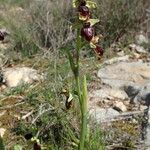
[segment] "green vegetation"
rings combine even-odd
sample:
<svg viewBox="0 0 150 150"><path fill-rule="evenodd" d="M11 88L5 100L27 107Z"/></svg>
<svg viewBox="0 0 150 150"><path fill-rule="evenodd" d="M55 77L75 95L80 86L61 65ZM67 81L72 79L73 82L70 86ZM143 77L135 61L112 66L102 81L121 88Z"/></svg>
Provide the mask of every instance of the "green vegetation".
<svg viewBox="0 0 150 150"><path fill-rule="evenodd" d="M12 149L17 150L26 149L28 150L33 149L34 142L30 139L35 137L39 139L44 150L74 150L78 149L80 134L81 115L79 106L80 106L78 99L79 93L76 87L84 84L83 79L79 83L76 75L76 84L74 81L74 75L71 71L69 61L67 60L66 51L73 53L75 56L76 42L76 30L70 27L75 21L76 17L76 13L72 8L72 3L70 0L66 3L59 0L46 0L42 1L34 0L0 0L0 28L5 28L11 33L8 37L9 48L5 50L5 54L10 64L8 65L17 65L19 64L35 68L46 74L46 79L41 83L36 83L32 85L24 85L4 91L0 96L0 108L6 108L7 112L4 116L0 117L2 124L7 130L2 140L0 137L0 150L4 149L2 146L4 142L6 149ZM146 31L148 26L146 22L147 18L145 10L150 6L148 0L96 0L97 6L96 10L92 10L93 18L97 18L101 20L96 26L96 31L104 36L100 44L106 49L106 52L101 60L97 61L93 52L90 51L88 45L84 45L82 48L80 66L81 64L81 69L80 76L87 74L87 84L93 81L93 71L100 66L102 61L106 58L115 56L114 52L108 51L111 44L118 43L124 50L128 44L133 41L133 38L136 32L142 29ZM102 150L106 149L105 144L109 144L105 140L105 132L101 131L100 126L93 123L89 135L89 140L85 140L85 150ZM114 125L117 129L119 127L130 134L135 135L134 125L121 123L117 123ZM73 96L73 106L69 109L66 108L67 92L71 92ZM126 147L134 147L132 142L127 140L122 144ZM81 86L84 91L82 94L86 97L86 86ZM150 48L148 44L143 46ZM83 115L81 119L87 119ZM9 105L15 107L6 107Z"/></svg>

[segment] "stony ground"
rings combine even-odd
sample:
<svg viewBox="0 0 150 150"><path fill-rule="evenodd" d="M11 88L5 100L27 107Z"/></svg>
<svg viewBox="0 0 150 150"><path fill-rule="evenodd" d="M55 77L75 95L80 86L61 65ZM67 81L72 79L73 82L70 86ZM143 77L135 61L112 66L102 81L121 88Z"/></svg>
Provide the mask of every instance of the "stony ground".
<svg viewBox="0 0 150 150"><path fill-rule="evenodd" d="M116 56L111 59L108 59L94 67L88 60L82 63L87 63L87 67L90 73L92 79L88 79L89 95L89 112L92 121L100 124L104 132L106 144L108 145L107 149L146 149L146 147L150 147L150 136L148 108L150 104L150 53L139 46L131 44L129 47L130 54L125 54L122 50L118 52ZM20 141L22 144L25 140L20 137L15 135L12 130L17 124L23 120L30 120L29 122L34 123L36 118L31 117L35 112L35 108L32 107L31 102L27 104L28 99L27 94L29 95L30 91L37 89L42 86L46 79L46 72L42 73L42 66L47 66L47 62L44 60L34 62L34 60L30 61L25 61L19 64L14 64L5 59L6 54L2 50L1 61L2 66L1 69L0 84L1 82L0 109L0 134L3 135L7 142L7 147L8 149L12 147L15 141ZM5 42L0 44L1 49L6 50L8 45ZM86 71L84 66L82 72ZM50 106L48 109L52 109Z"/></svg>

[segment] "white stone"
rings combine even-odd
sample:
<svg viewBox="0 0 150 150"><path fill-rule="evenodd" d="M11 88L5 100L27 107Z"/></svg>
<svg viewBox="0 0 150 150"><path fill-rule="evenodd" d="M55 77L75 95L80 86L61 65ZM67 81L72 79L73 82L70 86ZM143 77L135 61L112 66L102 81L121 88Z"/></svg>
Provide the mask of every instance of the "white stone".
<svg viewBox="0 0 150 150"><path fill-rule="evenodd" d="M111 108L106 109L98 107L94 107L96 108L90 110L89 113L90 117L94 119L94 121L95 119L97 123L106 122L108 122L114 119L121 114L117 111Z"/></svg>
<svg viewBox="0 0 150 150"><path fill-rule="evenodd" d="M25 67L15 67L11 68L7 68L3 69L3 72L4 78L8 87L15 87L22 84L27 83L31 84L32 83L35 81L39 81L43 79L43 76L39 74L38 74L37 70L31 68Z"/></svg>
<svg viewBox="0 0 150 150"><path fill-rule="evenodd" d="M109 88L105 88L104 86L104 88L97 90L92 91L89 95L89 97L93 97L94 99L94 97L98 98L102 100L103 99L116 99L114 98L122 99L123 100L128 98L127 94L123 90L117 89L113 88L115 89Z"/></svg>
<svg viewBox="0 0 150 150"><path fill-rule="evenodd" d="M127 110L127 109L123 102L116 101L114 104L114 109L122 112L126 112Z"/></svg>
<svg viewBox="0 0 150 150"><path fill-rule="evenodd" d="M124 62L129 61L130 56L128 55L124 55L126 56L119 57L115 57L111 59L107 60L102 64L104 65L109 65L120 62Z"/></svg>
<svg viewBox="0 0 150 150"><path fill-rule="evenodd" d="M148 43L149 41L147 37L146 37L142 31L137 35L136 34L135 40L136 38L136 43L140 45L144 43Z"/></svg>
<svg viewBox="0 0 150 150"><path fill-rule="evenodd" d="M130 49L138 53L148 53L144 48L144 47L134 44L130 44L129 47Z"/></svg>

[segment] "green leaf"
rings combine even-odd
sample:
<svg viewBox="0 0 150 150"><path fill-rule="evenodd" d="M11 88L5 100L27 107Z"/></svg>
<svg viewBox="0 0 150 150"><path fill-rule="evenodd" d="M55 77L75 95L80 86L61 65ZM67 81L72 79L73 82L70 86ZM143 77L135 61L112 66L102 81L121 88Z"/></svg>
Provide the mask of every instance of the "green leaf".
<svg viewBox="0 0 150 150"><path fill-rule="evenodd" d="M78 0L73 0L72 3L73 7L76 8L79 4Z"/></svg>
<svg viewBox="0 0 150 150"><path fill-rule="evenodd" d="M15 145L14 148L14 150L23 150L23 147L19 145Z"/></svg>
<svg viewBox="0 0 150 150"><path fill-rule="evenodd" d="M90 22L91 27L92 26L99 22L101 20L97 19L90 19L87 21Z"/></svg>
<svg viewBox="0 0 150 150"><path fill-rule="evenodd" d="M86 6L90 8L96 8L97 6L98 5L94 2L90 1L86 1Z"/></svg>

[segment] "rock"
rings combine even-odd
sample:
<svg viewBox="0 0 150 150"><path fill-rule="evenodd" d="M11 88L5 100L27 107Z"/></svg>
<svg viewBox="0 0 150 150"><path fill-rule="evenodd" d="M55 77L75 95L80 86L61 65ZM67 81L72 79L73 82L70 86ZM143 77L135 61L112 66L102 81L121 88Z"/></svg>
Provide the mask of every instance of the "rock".
<svg viewBox="0 0 150 150"><path fill-rule="evenodd" d="M139 110L144 112L144 111L148 109L148 106L143 105L139 105L141 106L137 109Z"/></svg>
<svg viewBox="0 0 150 150"><path fill-rule="evenodd" d="M102 89L96 90L89 93L89 109L93 109L98 106L101 107L105 108L108 107L112 106L114 102L115 99L123 101L122 100L124 101L128 99L128 97L125 91L120 90L118 89L114 89L103 87Z"/></svg>
<svg viewBox="0 0 150 150"><path fill-rule="evenodd" d="M123 89L124 87L133 86L131 87L138 86L142 86L146 83L150 82L150 63L136 62L120 62L118 63L112 64L108 66L105 66L98 71L98 76L101 80L102 83L108 85L113 88L119 88Z"/></svg>
<svg viewBox="0 0 150 150"><path fill-rule="evenodd" d="M31 84L32 83L35 81L39 81L43 79L43 75L38 74L37 70L31 68L25 67L14 67L12 68L7 68L3 69L3 75L5 80L8 87L15 87L22 84L27 83Z"/></svg>
<svg viewBox="0 0 150 150"><path fill-rule="evenodd" d="M150 126L148 126L146 130L146 137L145 142L146 146L150 147ZM150 148L148 149L146 150L150 150Z"/></svg>
<svg viewBox="0 0 150 150"><path fill-rule="evenodd" d="M92 119L93 117L95 121L96 120L97 123L106 122L111 120L120 115L121 114L117 111L111 108L106 109L98 107L94 107L96 108L90 110L89 112L89 116L90 115Z"/></svg>
<svg viewBox="0 0 150 150"><path fill-rule="evenodd" d="M124 62L129 61L129 55L125 55L127 56L119 57L115 57L104 62L103 65L109 65L120 62L122 62L126 61Z"/></svg>
<svg viewBox="0 0 150 150"><path fill-rule="evenodd" d="M125 112L127 111L127 109L123 102L116 101L114 104L114 107L113 108L118 111Z"/></svg>
<svg viewBox="0 0 150 150"><path fill-rule="evenodd" d="M150 83L145 85L144 85L138 93L134 99L134 102L137 103L141 103L147 105L145 106L150 106Z"/></svg>
<svg viewBox="0 0 150 150"><path fill-rule="evenodd" d="M147 53L149 52L145 50L144 47L134 44L130 44L129 47L132 51L134 51L138 53Z"/></svg>
<svg viewBox="0 0 150 150"><path fill-rule="evenodd" d="M141 87L139 86L133 85L135 86L130 85L128 86L124 86L124 89L127 94L129 98L133 100L135 96L139 93Z"/></svg>
<svg viewBox="0 0 150 150"><path fill-rule="evenodd" d="M120 57L123 57L125 55L124 51L121 51L116 54Z"/></svg>
<svg viewBox="0 0 150 150"><path fill-rule="evenodd" d="M146 37L142 31L137 35L136 35L135 39L137 44L142 45L140 44L146 43L150 42L149 41L147 37Z"/></svg>
<svg viewBox="0 0 150 150"><path fill-rule="evenodd" d="M0 129L0 136L3 137L6 130L7 129L1 128Z"/></svg>
<svg viewBox="0 0 150 150"><path fill-rule="evenodd" d="M115 98L124 100L128 98L127 93L122 90L118 89L106 88L105 87L99 90L96 90L90 93L89 96L89 97L93 97L94 99L94 97L98 98L102 100L103 99L114 99Z"/></svg>
<svg viewBox="0 0 150 150"><path fill-rule="evenodd" d="M141 54L137 53L134 52L133 55L134 59L138 59L136 60L140 59L139 60L141 59Z"/></svg>

